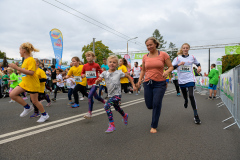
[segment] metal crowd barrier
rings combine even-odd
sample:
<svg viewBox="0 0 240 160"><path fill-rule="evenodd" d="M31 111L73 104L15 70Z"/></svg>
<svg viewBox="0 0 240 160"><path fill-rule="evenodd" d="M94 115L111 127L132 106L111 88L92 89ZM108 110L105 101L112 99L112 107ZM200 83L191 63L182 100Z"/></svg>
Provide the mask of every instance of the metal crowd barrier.
<svg viewBox="0 0 240 160"><path fill-rule="evenodd" d="M221 77L217 86L217 98L221 98L222 102L217 104L218 107L221 107L225 105L228 109L232 116L229 117L222 121L223 122L233 118L235 122L225 127L224 129L226 129L236 124L237 124L240 129L240 65L239 65L227 72L219 76ZM197 80L196 85L196 89L200 94L204 95L208 95L209 93L208 87L209 85L209 78L207 77L198 77L200 76L196 77Z"/></svg>

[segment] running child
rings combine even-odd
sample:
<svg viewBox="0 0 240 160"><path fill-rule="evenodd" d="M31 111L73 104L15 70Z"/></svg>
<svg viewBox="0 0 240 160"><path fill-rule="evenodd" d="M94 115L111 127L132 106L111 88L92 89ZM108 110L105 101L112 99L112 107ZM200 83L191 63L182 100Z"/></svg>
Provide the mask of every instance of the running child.
<svg viewBox="0 0 240 160"><path fill-rule="evenodd" d="M87 79L88 87L91 88L88 97L88 101L89 107L88 112L84 117L84 118L89 119L92 117L93 103L94 103L93 98L94 95L94 98L103 103L105 103L105 102L101 97L100 98L96 92L97 88L98 90L99 85L96 85L95 82L98 78L99 77L98 72L102 73L102 71L99 65L100 64L94 63L95 55L92 51L89 51L85 53L86 58L88 63L87 63L83 66L82 73L82 78L86 77Z"/></svg>
<svg viewBox="0 0 240 160"><path fill-rule="evenodd" d="M118 60L117 56L113 55L112 54L109 58L108 56L108 63L109 69L108 71L104 71L96 81L96 85L100 83L103 79L104 77L108 90L108 96L109 98L107 102L105 103L104 108L106 111L109 121L109 126L107 130L104 132L109 133L113 132L116 130L112 113L111 108L112 104L114 106L115 110L119 112L123 117L123 121L126 126L128 123L128 114L123 111L120 107L119 104L120 99L121 101L121 86L120 79L124 77L129 78L127 79L131 82L134 91L136 90L135 83L134 85L133 81L128 73L124 73L120 70L116 70L116 68L118 65Z"/></svg>
<svg viewBox="0 0 240 160"><path fill-rule="evenodd" d="M200 124L201 123L197 110L197 106L196 101L194 95L194 88L196 80L195 75L194 77L193 69L192 65L195 64L198 68L197 70L199 74L201 72L201 68L200 64L195 57L191 55L191 57L189 54L190 46L188 43L184 43L181 47L180 51L178 53L179 56L174 59L172 63L173 64L175 70L177 67L178 75L178 79L179 85L181 89L185 102L184 103L184 107L187 108L188 106L188 95L189 93L189 98L191 102L192 107L194 114L194 120L196 124Z"/></svg>
<svg viewBox="0 0 240 160"><path fill-rule="evenodd" d="M68 89L68 97L69 101L68 105L72 105L75 103L73 102L72 101L72 97L73 91L76 85L75 80L72 76L70 77L69 78L64 81L66 81L66 85Z"/></svg>
<svg viewBox="0 0 240 160"><path fill-rule="evenodd" d="M104 78L100 84L99 91L99 97L102 97L102 91L104 88L105 93L108 94L107 88L106 85ZM106 68L104 67L102 67L103 72L106 71ZM107 96L104 98L106 99L109 97ZM108 67L108 69L109 69L109 68Z"/></svg>
<svg viewBox="0 0 240 160"><path fill-rule="evenodd" d="M75 103L69 102L69 105L72 105L72 108L76 108L79 107L79 98L78 91L79 91L84 95L88 97L88 92L87 94L85 87L86 89L87 80L86 78L82 78L81 75L83 67L83 65L80 65L80 59L77 57L73 57L72 60L72 66L68 72L67 76L63 78L65 78L66 79L72 76L74 76L74 78L76 85L73 90L72 92L74 96Z"/></svg>
<svg viewBox="0 0 240 160"><path fill-rule="evenodd" d="M61 69L56 69L56 73L57 75L55 80L53 80L53 83L57 83L56 86L55 90L54 91L54 99L53 97L52 101L56 102L57 91L60 90L64 93L67 93L64 88L64 85L62 75L63 70Z"/></svg>
<svg viewBox="0 0 240 160"><path fill-rule="evenodd" d="M40 111L41 112L41 116L37 122L42 122L46 121L49 117L48 113L46 113L43 106L38 100L38 93L40 89L40 83L38 77L36 73L36 63L32 56L32 52L39 52L39 50L35 48L34 47L31 43L27 42L21 45L19 49L21 57L24 57L24 61L22 65L22 69L15 64L9 64L9 67L18 70L23 74L22 77L22 82L10 93L10 97L24 107L24 111L20 114L20 117L24 117L30 113L34 108L26 103L19 95L19 94L27 91L30 95L32 102Z"/></svg>
<svg viewBox="0 0 240 160"><path fill-rule="evenodd" d="M14 69L10 67L8 67L7 70L9 74L10 78L10 80L8 81L10 85L9 94L10 94L13 89L18 85L18 78L16 74L14 73ZM11 103L16 102L12 99L8 102Z"/></svg>
<svg viewBox="0 0 240 160"><path fill-rule="evenodd" d="M18 83L19 85L22 81L22 76L21 72L17 70ZM19 95L22 95L24 100L27 100L28 99L26 95L28 94L25 92L24 92Z"/></svg>

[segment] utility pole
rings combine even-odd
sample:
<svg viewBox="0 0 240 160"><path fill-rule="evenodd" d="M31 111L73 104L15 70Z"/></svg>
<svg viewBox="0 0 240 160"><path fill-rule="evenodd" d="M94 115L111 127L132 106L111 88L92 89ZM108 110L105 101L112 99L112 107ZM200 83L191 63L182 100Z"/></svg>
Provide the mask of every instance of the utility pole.
<svg viewBox="0 0 240 160"><path fill-rule="evenodd" d="M93 52L95 55L95 39L97 38L93 38Z"/></svg>
<svg viewBox="0 0 240 160"><path fill-rule="evenodd" d="M210 47L209 49L209 53L208 66L208 74L210 71Z"/></svg>

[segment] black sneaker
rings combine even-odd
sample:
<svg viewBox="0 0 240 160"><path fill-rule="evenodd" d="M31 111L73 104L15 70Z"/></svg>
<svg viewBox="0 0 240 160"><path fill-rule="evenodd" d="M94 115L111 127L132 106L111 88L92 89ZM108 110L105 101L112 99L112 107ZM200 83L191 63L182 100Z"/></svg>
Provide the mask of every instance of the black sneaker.
<svg viewBox="0 0 240 160"><path fill-rule="evenodd" d="M201 124L201 122L198 115L194 116L195 125L196 124Z"/></svg>
<svg viewBox="0 0 240 160"><path fill-rule="evenodd" d="M216 98L217 97L213 97L212 100L215 100Z"/></svg>
<svg viewBox="0 0 240 160"><path fill-rule="evenodd" d="M56 102L56 99L54 98L50 99L54 102Z"/></svg>
<svg viewBox="0 0 240 160"><path fill-rule="evenodd" d="M185 101L184 106L186 109L188 107L188 103L189 102Z"/></svg>
<svg viewBox="0 0 240 160"><path fill-rule="evenodd" d="M209 96L207 99L212 100L212 97Z"/></svg>

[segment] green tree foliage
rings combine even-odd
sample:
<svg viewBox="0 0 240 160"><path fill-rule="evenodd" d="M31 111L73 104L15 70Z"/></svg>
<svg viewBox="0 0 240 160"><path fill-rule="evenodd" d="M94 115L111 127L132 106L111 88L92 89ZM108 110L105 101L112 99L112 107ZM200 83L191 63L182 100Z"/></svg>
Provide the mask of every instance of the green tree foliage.
<svg viewBox="0 0 240 160"><path fill-rule="evenodd" d="M0 58L3 59L4 58L4 54L6 54L4 51L3 53L0 49Z"/></svg>
<svg viewBox="0 0 240 160"><path fill-rule="evenodd" d="M240 64L240 54L234 54L232 55L228 55L222 56L222 73L226 72L226 71L230 70Z"/></svg>
<svg viewBox="0 0 240 160"><path fill-rule="evenodd" d="M69 63L66 61L61 63L63 64L61 65L67 65Z"/></svg>
<svg viewBox="0 0 240 160"><path fill-rule="evenodd" d="M178 51L176 47L176 45L171 42L170 41L169 48L169 49L173 49L167 52L169 54L170 58L170 59L172 62L174 58L177 57L177 53Z"/></svg>
<svg viewBox="0 0 240 160"><path fill-rule="evenodd" d="M157 39L160 43L160 45L158 49L165 48L165 46L164 46L167 42L168 41L164 41L163 37L160 33L158 29L156 29L153 33L153 37Z"/></svg>
<svg viewBox="0 0 240 160"><path fill-rule="evenodd" d="M109 47L103 44L102 41L96 41L95 44L95 54L96 58L95 62L99 64L101 66L103 63L103 58L107 58L109 57L109 53L113 53L109 48ZM85 53L88 51L93 51L93 42L89 44L84 46L82 49L83 54L82 55L83 60L84 58L84 63L87 63L86 56L85 58Z"/></svg>

